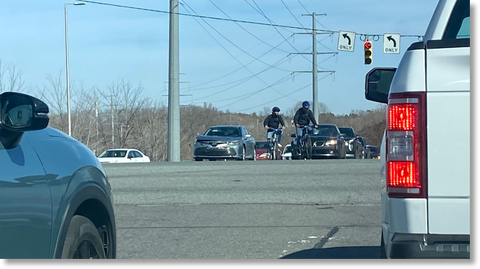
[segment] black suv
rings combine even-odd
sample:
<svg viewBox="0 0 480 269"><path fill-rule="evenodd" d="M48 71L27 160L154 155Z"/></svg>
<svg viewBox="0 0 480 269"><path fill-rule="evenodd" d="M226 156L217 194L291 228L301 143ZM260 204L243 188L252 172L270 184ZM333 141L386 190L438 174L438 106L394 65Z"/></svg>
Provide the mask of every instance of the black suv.
<svg viewBox="0 0 480 269"><path fill-rule="evenodd" d="M340 132L342 137L343 136L345 140L346 152L347 157L358 159L361 159L363 155L363 149L362 142L358 135L354 131L353 127L339 127Z"/></svg>

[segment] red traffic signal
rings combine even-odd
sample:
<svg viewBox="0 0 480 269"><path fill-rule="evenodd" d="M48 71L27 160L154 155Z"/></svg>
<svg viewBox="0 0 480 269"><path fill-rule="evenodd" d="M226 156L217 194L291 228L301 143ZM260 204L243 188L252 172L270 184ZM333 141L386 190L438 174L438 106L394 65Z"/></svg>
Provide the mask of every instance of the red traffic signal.
<svg viewBox="0 0 480 269"><path fill-rule="evenodd" d="M372 58L372 42L370 41L365 41L364 44L364 63L365 65L369 65L372 64L373 59Z"/></svg>
<svg viewBox="0 0 480 269"><path fill-rule="evenodd" d="M365 41L364 44L364 48L367 49L371 49L372 45L373 44L369 41Z"/></svg>

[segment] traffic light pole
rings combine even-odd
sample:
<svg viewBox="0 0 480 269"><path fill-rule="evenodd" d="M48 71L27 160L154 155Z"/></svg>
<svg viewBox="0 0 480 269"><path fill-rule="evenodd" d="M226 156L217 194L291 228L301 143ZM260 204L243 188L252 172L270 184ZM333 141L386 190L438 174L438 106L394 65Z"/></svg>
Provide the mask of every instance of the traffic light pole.
<svg viewBox="0 0 480 269"><path fill-rule="evenodd" d="M322 31L320 32L316 30L316 12L311 14L302 14L302 16L312 16L312 33L297 33L300 34L312 34L312 53L290 53L293 54L312 54L312 71L294 71L300 73L312 73L312 86L313 98L312 103L313 109L313 113L316 121L319 122L319 113L318 90L318 73L322 72L327 73L335 73L335 71L317 71L317 54L338 54L338 52L317 52L317 46L316 34L333 34L333 31Z"/></svg>

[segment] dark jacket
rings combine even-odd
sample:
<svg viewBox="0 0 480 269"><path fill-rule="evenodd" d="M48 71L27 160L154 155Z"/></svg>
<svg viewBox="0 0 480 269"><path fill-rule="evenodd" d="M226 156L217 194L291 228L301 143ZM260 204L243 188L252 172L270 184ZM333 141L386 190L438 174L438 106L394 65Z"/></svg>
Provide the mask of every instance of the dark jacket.
<svg viewBox="0 0 480 269"><path fill-rule="evenodd" d="M315 125L317 125L317 123L311 110L307 108L301 107L303 108L298 109L294 117L294 124L298 124L301 126L309 125L310 121Z"/></svg>
<svg viewBox="0 0 480 269"><path fill-rule="evenodd" d="M281 115L277 115L274 113L271 114L265 118L263 125L266 126L270 127L268 128L273 128L278 129L280 123L282 126L286 126L285 125L283 118L282 119Z"/></svg>

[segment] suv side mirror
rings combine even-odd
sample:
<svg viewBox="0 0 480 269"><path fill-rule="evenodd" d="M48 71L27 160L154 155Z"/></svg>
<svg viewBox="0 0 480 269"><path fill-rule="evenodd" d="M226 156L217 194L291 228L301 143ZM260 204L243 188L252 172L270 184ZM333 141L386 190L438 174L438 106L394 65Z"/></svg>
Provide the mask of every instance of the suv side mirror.
<svg viewBox="0 0 480 269"><path fill-rule="evenodd" d="M5 149L12 149L18 145L24 132L43 129L47 127L49 120L48 114L49 110L48 106L42 101L34 97L25 94L14 92L5 92L0 95L0 141Z"/></svg>
<svg viewBox="0 0 480 269"><path fill-rule="evenodd" d="M388 97L391 83L393 79L394 75L396 71L396 68L374 68L366 74L365 83L365 98L368 100L388 104Z"/></svg>

